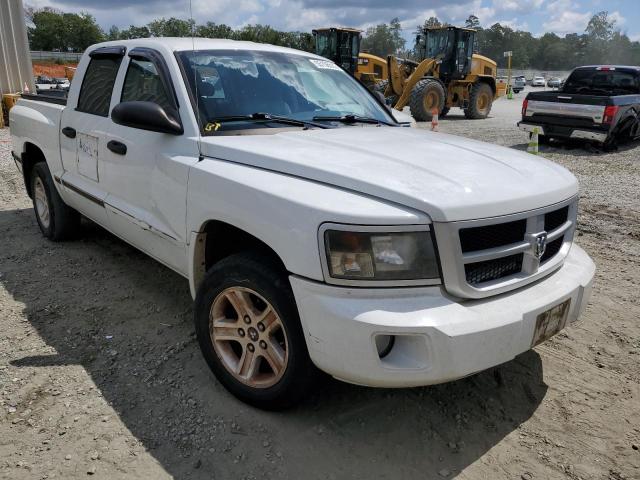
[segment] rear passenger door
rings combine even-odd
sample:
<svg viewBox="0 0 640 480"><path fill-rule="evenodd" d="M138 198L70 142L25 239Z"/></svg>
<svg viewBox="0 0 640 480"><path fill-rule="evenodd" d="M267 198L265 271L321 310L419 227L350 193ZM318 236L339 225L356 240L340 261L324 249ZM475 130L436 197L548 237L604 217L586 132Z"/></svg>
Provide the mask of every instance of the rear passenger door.
<svg viewBox="0 0 640 480"><path fill-rule="evenodd" d="M108 131L108 142L120 148L106 151L101 163L103 170L102 180L108 193L105 204L111 230L153 257L184 275L188 272L187 261L186 202L189 168L198 161L198 143L187 135L175 135L151 131L117 124L111 121ZM168 111L177 112L181 122L187 117L191 107L185 101L179 102L166 60L161 53L154 49L137 47L131 50L124 61L123 70L116 84L117 102L153 102Z"/></svg>
<svg viewBox="0 0 640 480"><path fill-rule="evenodd" d="M106 214L104 208L106 193L102 176L101 161L106 151L106 136L111 124L110 113L114 86L125 52L125 47L104 47L93 50L89 55L86 66L81 65L79 70L83 72L81 86L71 90L67 106L62 113L60 140L62 161L64 172L60 178L55 178L63 187L65 201L85 215L100 224L106 226Z"/></svg>

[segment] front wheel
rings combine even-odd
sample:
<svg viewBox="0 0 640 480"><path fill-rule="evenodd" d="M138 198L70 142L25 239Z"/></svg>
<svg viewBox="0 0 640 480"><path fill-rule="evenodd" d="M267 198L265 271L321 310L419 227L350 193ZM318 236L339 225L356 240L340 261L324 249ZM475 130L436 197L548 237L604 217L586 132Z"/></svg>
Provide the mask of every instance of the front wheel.
<svg viewBox="0 0 640 480"><path fill-rule="evenodd" d="M410 101L409 103L411 114L416 121L431 121L434 110L439 114L445 106L446 93L443 86L437 79L427 78L417 82L411 91Z"/></svg>
<svg viewBox="0 0 640 480"><path fill-rule="evenodd" d="M219 262L208 272L198 291L195 302L195 327L201 350L209 366L219 381L234 395L241 400L256 407L271 410L277 410L289 407L301 400L313 384L317 371L309 357L294 298L286 273L269 261L269 257L251 253L233 255Z"/></svg>

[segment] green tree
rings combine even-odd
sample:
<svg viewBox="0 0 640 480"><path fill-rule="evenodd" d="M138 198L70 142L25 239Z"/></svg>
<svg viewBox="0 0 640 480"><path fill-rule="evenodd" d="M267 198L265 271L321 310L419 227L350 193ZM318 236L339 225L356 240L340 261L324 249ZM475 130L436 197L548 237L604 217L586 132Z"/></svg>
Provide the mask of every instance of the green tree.
<svg viewBox="0 0 640 480"><path fill-rule="evenodd" d="M139 27L138 26L130 25L129 29L122 30L120 33L120 38L123 39L148 38L151 36L151 32L147 26L143 26Z"/></svg>
<svg viewBox="0 0 640 480"><path fill-rule="evenodd" d="M404 49L406 42L402 36L402 29L398 18L394 18L389 24L380 24L367 29L361 43L362 49L379 56L385 57L390 54L396 54Z"/></svg>
<svg viewBox="0 0 640 480"><path fill-rule="evenodd" d="M200 37L209 38L217 38L230 39L234 38L235 31L232 28L225 24L217 24L213 22L207 22L206 24L197 26L196 29L196 36Z"/></svg>
<svg viewBox="0 0 640 480"><path fill-rule="evenodd" d="M87 13L76 14L63 12L49 8L45 8L38 10L32 10L27 12L34 26L28 29L29 40L32 49L39 50L82 51L92 44L99 42L104 39L104 34L95 21L94 17Z"/></svg>
<svg viewBox="0 0 640 480"><path fill-rule="evenodd" d="M600 11L591 18L586 28L586 33L592 39L606 41L610 40L614 32L616 20L612 19L607 11Z"/></svg>
<svg viewBox="0 0 640 480"><path fill-rule="evenodd" d="M472 14L472 15L469 16L465 22L465 26L466 28L479 29L480 27L480 22L477 16L476 16Z"/></svg>
<svg viewBox="0 0 640 480"><path fill-rule="evenodd" d="M63 37L64 33L62 12L51 8L45 7L45 8L31 12L31 21L34 26L28 28L28 35L31 49L36 50L60 50L65 49Z"/></svg>
<svg viewBox="0 0 640 480"><path fill-rule="evenodd" d="M120 29L116 26L112 25L109 30L109 31L106 36L106 39L110 41L117 40L121 39L121 33Z"/></svg>
<svg viewBox="0 0 640 480"><path fill-rule="evenodd" d="M104 33L95 21L94 17L87 13L74 14L66 13L63 14L64 42L66 48L75 51L82 51L91 45L103 41L105 38Z"/></svg>
<svg viewBox="0 0 640 480"><path fill-rule="evenodd" d="M192 19L185 20L172 17L168 19L163 18L150 22L147 26L152 37L188 37L192 35L193 26L196 24Z"/></svg>

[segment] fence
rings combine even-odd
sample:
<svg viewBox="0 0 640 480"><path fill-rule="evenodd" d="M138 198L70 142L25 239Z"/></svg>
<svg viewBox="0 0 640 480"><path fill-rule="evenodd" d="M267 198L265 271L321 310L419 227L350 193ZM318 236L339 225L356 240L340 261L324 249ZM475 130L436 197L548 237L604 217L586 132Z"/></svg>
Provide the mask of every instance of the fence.
<svg viewBox="0 0 640 480"><path fill-rule="evenodd" d="M67 52L45 51L35 51L31 50L31 56L33 61L44 60L61 60L67 63L79 63L80 59L82 55L82 52Z"/></svg>
<svg viewBox="0 0 640 480"><path fill-rule="evenodd" d="M569 74L571 70L559 71L530 70L516 69L512 69L512 76L524 75L527 80L531 79L535 76L542 76L546 78L557 77L562 78L566 78ZM498 75L507 76L507 69L498 68Z"/></svg>

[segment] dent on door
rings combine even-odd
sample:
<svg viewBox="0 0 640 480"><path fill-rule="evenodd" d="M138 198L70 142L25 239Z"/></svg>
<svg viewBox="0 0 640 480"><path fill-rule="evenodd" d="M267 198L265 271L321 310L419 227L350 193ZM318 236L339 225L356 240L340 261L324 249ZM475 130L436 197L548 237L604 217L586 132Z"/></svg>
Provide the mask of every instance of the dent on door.
<svg viewBox="0 0 640 480"><path fill-rule="evenodd" d="M78 133L76 136L77 146L77 166L79 174L87 178L95 181L99 181L98 174L98 137L82 133Z"/></svg>

